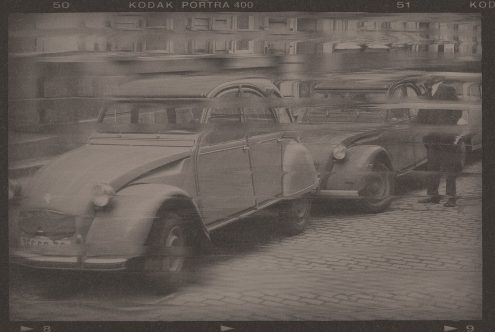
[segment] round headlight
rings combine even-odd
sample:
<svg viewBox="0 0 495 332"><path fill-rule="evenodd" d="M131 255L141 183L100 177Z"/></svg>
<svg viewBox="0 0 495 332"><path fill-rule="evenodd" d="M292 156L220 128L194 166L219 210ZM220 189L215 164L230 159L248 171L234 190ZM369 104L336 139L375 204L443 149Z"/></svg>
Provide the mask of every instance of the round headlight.
<svg viewBox="0 0 495 332"><path fill-rule="evenodd" d="M338 160L341 160L345 158L347 153L347 149L344 145L340 144L333 149L333 157Z"/></svg>
<svg viewBox="0 0 495 332"><path fill-rule="evenodd" d="M93 204L97 207L104 207L108 205L115 194L115 190L108 184L99 184L94 187L93 192L94 196L93 197Z"/></svg>

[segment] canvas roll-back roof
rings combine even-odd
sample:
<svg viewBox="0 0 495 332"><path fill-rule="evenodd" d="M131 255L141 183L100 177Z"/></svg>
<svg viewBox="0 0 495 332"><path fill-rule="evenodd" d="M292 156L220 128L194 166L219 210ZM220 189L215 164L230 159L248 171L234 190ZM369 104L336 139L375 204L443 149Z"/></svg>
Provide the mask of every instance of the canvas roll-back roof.
<svg viewBox="0 0 495 332"><path fill-rule="evenodd" d="M267 89L276 90L276 88L270 80L263 78L244 78L225 76L183 76L176 75L172 76L137 79L123 83L110 92L110 96L114 97L129 98L144 98L148 97L163 98L199 98L214 97L216 93L229 86L241 85L246 86L253 86L266 93Z"/></svg>

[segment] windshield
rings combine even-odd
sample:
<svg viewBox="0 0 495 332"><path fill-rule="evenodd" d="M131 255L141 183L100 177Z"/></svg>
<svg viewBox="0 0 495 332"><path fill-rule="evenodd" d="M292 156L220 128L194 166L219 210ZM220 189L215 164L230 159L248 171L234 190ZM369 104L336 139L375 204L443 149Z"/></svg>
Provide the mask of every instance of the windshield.
<svg viewBox="0 0 495 332"><path fill-rule="evenodd" d="M99 121L98 132L103 133L161 133L172 132L176 133L185 132L195 132L199 130L201 126L201 119L204 109L200 104L183 104L151 103L117 102L107 106L104 112L100 117Z"/></svg>

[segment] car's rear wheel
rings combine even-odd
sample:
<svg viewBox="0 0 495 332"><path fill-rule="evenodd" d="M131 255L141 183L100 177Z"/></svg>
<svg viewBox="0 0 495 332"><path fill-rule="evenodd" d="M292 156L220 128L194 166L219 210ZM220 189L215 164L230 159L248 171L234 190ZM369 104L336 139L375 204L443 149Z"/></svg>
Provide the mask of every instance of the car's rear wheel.
<svg viewBox="0 0 495 332"><path fill-rule="evenodd" d="M359 193L362 197L359 202L360 207L366 212L377 213L386 210L389 206L393 197L394 179L392 172L388 166L381 161L375 161L372 166L372 173L367 177L364 189Z"/></svg>
<svg viewBox="0 0 495 332"><path fill-rule="evenodd" d="M190 254L190 243L188 229L181 215L176 212L171 211L163 213L161 217L152 228L149 240L149 250L144 263L144 271L146 279L157 292L162 292L176 287L180 285L184 279L183 273L187 262L187 259Z"/></svg>
<svg viewBox="0 0 495 332"><path fill-rule="evenodd" d="M279 212L279 219L282 225L285 232L291 235L299 234L304 231L309 221L311 202L308 198L300 198L296 199L290 200L281 204Z"/></svg>

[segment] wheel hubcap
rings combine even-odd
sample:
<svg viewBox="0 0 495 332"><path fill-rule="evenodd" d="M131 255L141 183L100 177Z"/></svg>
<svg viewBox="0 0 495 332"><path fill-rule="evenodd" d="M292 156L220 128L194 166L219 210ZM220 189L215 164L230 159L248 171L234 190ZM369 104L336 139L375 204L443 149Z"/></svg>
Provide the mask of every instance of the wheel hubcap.
<svg viewBox="0 0 495 332"><path fill-rule="evenodd" d="M308 205L306 201L307 200L301 200L294 203L294 207L295 213L298 219L298 223L303 223L308 210Z"/></svg>
<svg viewBox="0 0 495 332"><path fill-rule="evenodd" d="M162 261L162 269L168 271L173 272L180 271L184 263L184 259L182 250L184 249L184 241L180 227L176 226L170 230L166 239L165 240L165 247L167 252L165 256Z"/></svg>
<svg viewBox="0 0 495 332"><path fill-rule="evenodd" d="M389 184L386 172L389 171L385 167L381 165L377 165L375 169L376 174L372 178L368 180L365 191L366 195L365 195L369 203L379 203L388 196L389 192Z"/></svg>

